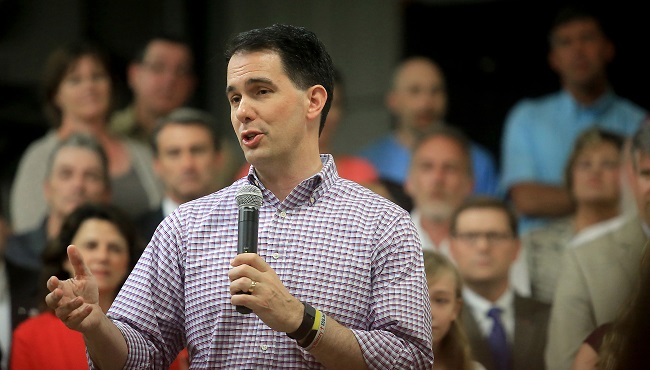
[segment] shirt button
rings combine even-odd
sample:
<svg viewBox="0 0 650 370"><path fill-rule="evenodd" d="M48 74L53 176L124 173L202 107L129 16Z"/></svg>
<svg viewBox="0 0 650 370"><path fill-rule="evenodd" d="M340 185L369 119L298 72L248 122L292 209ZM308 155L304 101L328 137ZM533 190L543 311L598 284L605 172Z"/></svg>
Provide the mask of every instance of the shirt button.
<svg viewBox="0 0 650 370"><path fill-rule="evenodd" d="M279 252L278 254L277 252L273 254L272 257L272 258L277 260L279 257Z"/></svg>
<svg viewBox="0 0 650 370"><path fill-rule="evenodd" d="M312 205L315 201L314 197L310 197L310 202Z"/></svg>
<svg viewBox="0 0 650 370"><path fill-rule="evenodd" d="M261 345L260 347L262 351L267 351L268 347L267 345Z"/></svg>
<svg viewBox="0 0 650 370"><path fill-rule="evenodd" d="M286 218L287 215L285 211L281 211L279 214L280 217L282 218Z"/></svg>

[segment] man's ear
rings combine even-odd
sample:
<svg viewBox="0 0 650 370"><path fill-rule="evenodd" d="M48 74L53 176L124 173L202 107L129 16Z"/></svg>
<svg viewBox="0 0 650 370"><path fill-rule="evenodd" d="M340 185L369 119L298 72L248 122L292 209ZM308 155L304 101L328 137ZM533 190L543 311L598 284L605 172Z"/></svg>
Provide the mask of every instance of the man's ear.
<svg viewBox="0 0 650 370"><path fill-rule="evenodd" d="M327 100L328 96L326 89L321 85L314 85L307 90L307 96L309 103L307 113L307 117L310 121L316 119L320 115L325 104Z"/></svg>

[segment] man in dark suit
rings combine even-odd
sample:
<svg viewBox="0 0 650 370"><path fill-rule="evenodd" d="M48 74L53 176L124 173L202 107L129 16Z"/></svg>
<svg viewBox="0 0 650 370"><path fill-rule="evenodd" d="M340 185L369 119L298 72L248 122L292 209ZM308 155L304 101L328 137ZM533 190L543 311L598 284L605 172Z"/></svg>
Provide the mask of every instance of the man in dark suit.
<svg viewBox="0 0 650 370"><path fill-rule="evenodd" d="M143 239L148 242L161 221L181 204L198 198L219 190L218 175L222 167L222 157L220 149L220 139L214 118L206 112L192 108L178 108L160 120L154 130L151 137L151 143L154 154L154 169L163 183L165 195L160 207L144 215L137 221Z"/></svg>
<svg viewBox="0 0 650 370"><path fill-rule="evenodd" d="M493 198L481 197L469 199L454 212L450 226L451 238L451 251L459 271L465 282L463 297L465 308L462 319L475 360L484 365L487 370L511 370L528 369L545 370L544 355L550 307L546 304L520 296L514 291L509 281L510 269L520 252L520 242L517 236L517 220L515 215L503 201Z"/></svg>

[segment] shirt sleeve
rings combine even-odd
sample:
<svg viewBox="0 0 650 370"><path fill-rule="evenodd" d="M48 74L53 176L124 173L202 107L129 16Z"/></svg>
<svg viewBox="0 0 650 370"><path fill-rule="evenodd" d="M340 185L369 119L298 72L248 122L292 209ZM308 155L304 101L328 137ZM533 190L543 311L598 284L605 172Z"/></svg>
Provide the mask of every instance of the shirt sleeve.
<svg viewBox="0 0 650 370"><path fill-rule="evenodd" d="M499 177L494 160L490 152L485 148L477 144L472 144L471 149L471 153L474 176L474 193L478 194L495 196L499 196L498 189Z"/></svg>
<svg viewBox="0 0 650 370"><path fill-rule="evenodd" d="M513 185L519 182L534 180L536 176L535 171L535 163L532 148L531 135L530 131L532 121L530 117L530 106L523 102L516 105L506 119L505 128L502 140L501 169L501 181L500 192L504 197Z"/></svg>
<svg viewBox="0 0 650 370"><path fill-rule="evenodd" d="M594 314L590 304L589 291L575 254L575 249L570 249L564 255L562 265L562 272L559 278L551 311L548 342L546 348L546 361L548 369L569 370L577 352L584 339L596 326L594 319Z"/></svg>
<svg viewBox="0 0 650 370"><path fill-rule="evenodd" d="M185 234L175 212L162 222L109 310L108 315L122 333L126 341L128 349L128 356L125 368L132 369L167 369L184 346L184 298L182 261L185 255L181 251ZM95 368L91 362L91 369Z"/></svg>
<svg viewBox="0 0 650 370"><path fill-rule="evenodd" d="M369 330L352 330L358 341L369 369L431 369L433 362L431 335L431 321L430 304L424 270L421 246L416 230L408 215L404 214L390 225L382 224L380 238L373 261L372 276L373 289L371 311L368 315L373 318Z"/></svg>

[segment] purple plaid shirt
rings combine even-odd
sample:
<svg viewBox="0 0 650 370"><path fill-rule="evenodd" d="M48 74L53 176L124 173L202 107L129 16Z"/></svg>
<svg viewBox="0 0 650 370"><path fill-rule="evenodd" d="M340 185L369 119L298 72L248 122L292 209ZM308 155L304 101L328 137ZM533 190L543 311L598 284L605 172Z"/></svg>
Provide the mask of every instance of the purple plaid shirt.
<svg viewBox="0 0 650 370"><path fill-rule="evenodd" d="M249 176L218 192L182 205L162 222L107 314L124 334L128 348L127 368L145 368L166 369L185 344L190 352L191 368L262 369L323 369L312 355L283 333L272 330L254 314L240 315L230 301L229 262L237 253L238 208L234 198L237 189L250 181L261 188L264 202L260 210L258 253L275 271L289 291L297 298L310 304L353 331L359 343L368 367L372 369L431 369L433 362L430 309L419 238L407 212L358 184L338 177L332 156L322 155L323 170L298 185L282 203L257 180L252 170Z"/></svg>

